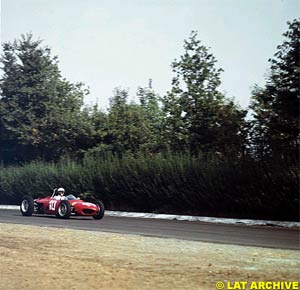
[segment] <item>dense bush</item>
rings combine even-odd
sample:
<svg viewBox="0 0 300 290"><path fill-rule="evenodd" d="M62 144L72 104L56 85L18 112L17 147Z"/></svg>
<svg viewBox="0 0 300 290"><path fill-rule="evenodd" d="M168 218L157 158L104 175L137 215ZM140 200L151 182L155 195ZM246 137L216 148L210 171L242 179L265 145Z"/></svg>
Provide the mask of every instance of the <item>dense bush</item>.
<svg viewBox="0 0 300 290"><path fill-rule="evenodd" d="M88 156L81 162L66 160L56 164L52 163L33 162L20 167L0 167L0 203L17 204L23 195L29 194L35 197L48 195L52 193L53 187L64 186L69 194L92 193L104 201L108 209L204 215L211 216L259 218L295 220L299 220L299 190L298 167L279 160L273 160L261 162L250 160L220 160L213 158L207 159L185 155L158 155L149 157L127 155L121 159L113 156Z"/></svg>

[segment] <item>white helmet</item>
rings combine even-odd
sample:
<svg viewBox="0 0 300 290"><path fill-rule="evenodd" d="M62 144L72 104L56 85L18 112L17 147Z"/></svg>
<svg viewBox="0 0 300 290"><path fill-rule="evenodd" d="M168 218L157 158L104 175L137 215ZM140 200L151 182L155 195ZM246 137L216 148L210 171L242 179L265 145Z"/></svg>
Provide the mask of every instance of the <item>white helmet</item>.
<svg viewBox="0 0 300 290"><path fill-rule="evenodd" d="M65 193L65 189L63 188L58 188L57 192L60 193L58 192L63 192L63 195Z"/></svg>

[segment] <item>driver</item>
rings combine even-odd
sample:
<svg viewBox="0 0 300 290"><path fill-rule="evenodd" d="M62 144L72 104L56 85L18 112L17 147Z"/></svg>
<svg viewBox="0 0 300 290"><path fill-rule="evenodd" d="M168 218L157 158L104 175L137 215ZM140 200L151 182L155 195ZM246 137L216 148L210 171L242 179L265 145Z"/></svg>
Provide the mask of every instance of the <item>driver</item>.
<svg viewBox="0 0 300 290"><path fill-rule="evenodd" d="M64 196L65 192L65 189L63 188L58 188L57 193L57 194L58 195L54 196L54 199L60 200L64 200L68 199Z"/></svg>

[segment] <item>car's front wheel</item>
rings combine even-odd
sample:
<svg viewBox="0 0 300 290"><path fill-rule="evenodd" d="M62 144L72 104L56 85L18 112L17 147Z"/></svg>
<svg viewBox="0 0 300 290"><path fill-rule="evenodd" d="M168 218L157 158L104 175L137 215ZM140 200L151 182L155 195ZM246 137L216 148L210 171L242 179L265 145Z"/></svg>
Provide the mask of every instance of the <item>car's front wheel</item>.
<svg viewBox="0 0 300 290"><path fill-rule="evenodd" d="M30 195L26 196L22 199L20 207L20 210L23 216L31 216L33 214L34 210L34 200Z"/></svg>
<svg viewBox="0 0 300 290"><path fill-rule="evenodd" d="M62 200L59 205L58 207L56 216L60 218L66 219L70 217L71 213L71 207L70 203L66 200Z"/></svg>
<svg viewBox="0 0 300 290"><path fill-rule="evenodd" d="M105 211L103 202L99 200L98 199L95 203L98 207L98 211L96 215L93 216L93 218L99 220L103 218L104 217L104 213Z"/></svg>

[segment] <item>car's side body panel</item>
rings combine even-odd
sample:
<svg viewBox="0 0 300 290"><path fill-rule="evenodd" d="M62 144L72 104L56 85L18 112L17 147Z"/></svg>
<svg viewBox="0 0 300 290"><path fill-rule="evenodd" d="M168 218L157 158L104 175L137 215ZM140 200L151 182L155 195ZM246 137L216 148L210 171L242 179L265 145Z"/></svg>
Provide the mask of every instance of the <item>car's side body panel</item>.
<svg viewBox="0 0 300 290"><path fill-rule="evenodd" d="M83 216L92 216L96 215L99 210L99 205L81 200L80 199L77 199L73 200L67 200L70 204L72 209L72 213ZM49 196L48 197L35 199L35 203L38 209L38 213L42 213L52 215L56 215L58 211L59 204L61 203L61 200L54 199Z"/></svg>
<svg viewBox="0 0 300 290"><path fill-rule="evenodd" d="M35 199L35 203L39 206L37 207L42 210L41 213L48 214L56 214L57 212L57 210L60 200L58 200L52 199L49 195L49 197Z"/></svg>

